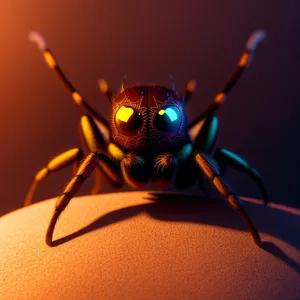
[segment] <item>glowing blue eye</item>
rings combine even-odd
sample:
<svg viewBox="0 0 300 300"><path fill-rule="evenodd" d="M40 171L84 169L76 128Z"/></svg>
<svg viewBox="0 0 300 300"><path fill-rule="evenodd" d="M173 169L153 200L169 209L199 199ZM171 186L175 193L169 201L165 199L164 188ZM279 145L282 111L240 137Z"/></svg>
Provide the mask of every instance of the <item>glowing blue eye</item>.
<svg viewBox="0 0 300 300"><path fill-rule="evenodd" d="M173 133L177 132L180 126L181 121L181 117L179 109L176 106L172 105L166 105L158 111L158 112L154 118L154 126L158 129L163 132L169 133Z"/></svg>
<svg viewBox="0 0 300 300"><path fill-rule="evenodd" d="M177 120L178 119L178 115L177 114L173 108L167 108L166 111L166 113L169 117L172 122Z"/></svg>
<svg viewBox="0 0 300 300"><path fill-rule="evenodd" d="M178 118L178 116L176 112L173 108L169 107L165 110L166 109L161 109L158 113L159 115L163 115L166 114L169 118L171 122L176 121Z"/></svg>

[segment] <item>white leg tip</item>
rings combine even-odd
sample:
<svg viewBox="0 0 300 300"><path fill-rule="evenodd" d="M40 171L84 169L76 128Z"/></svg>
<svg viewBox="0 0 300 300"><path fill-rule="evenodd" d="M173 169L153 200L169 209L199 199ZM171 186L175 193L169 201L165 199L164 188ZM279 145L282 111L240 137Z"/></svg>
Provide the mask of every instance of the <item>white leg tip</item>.
<svg viewBox="0 0 300 300"><path fill-rule="evenodd" d="M38 48L42 51L45 51L43 50L47 49L47 43L44 37L39 32L35 31L31 31L28 36L29 40L32 42L37 44Z"/></svg>
<svg viewBox="0 0 300 300"><path fill-rule="evenodd" d="M246 47L249 51L251 51L255 50L259 43L265 39L266 35L265 31L263 30L258 30L254 32L253 32L249 38L247 42Z"/></svg>

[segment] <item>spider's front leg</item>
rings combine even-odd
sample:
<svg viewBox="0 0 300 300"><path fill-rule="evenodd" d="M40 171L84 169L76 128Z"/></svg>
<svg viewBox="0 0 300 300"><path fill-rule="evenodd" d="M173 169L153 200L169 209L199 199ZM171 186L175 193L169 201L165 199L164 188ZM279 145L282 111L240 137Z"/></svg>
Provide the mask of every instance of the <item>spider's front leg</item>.
<svg viewBox="0 0 300 300"><path fill-rule="evenodd" d="M83 161L78 170L76 174L68 184L58 199L55 206L55 210L51 219L46 235L46 241L47 245L52 246L52 241L54 229L57 221L59 217L71 200L80 189L83 183L90 175L95 169L98 165L110 178L122 185L123 181L122 175L118 168L117 164L104 154L94 152L87 156Z"/></svg>
<svg viewBox="0 0 300 300"><path fill-rule="evenodd" d="M199 167L210 180L213 184L220 194L226 198L233 209L235 209L244 220L251 234L256 245L261 246L262 242L259 234L257 230L248 215L241 203L239 198L232 190L227 184L221 176L219 169L215 160L212 159L203 153L199 153L195 155L195 161Z"/></svg>
<svg viewBox="0 0 300 300"><path fill-rule="evenodd" d="M87 152L94 153L94 152L106 154L113 159L120 168L126 182L133 188L138 188L145 184L148 180L148 174L146 168L146 163L143 157L138 156L133 153L126 153L112 141L107 139L104 132L101 124L90 115L85 115L80 118L79 129L80 137ZM99 187L99 180L105 181L109 185L114 188L120 188L121 186L118 181L116 182L113 177L102 168L98 167L96 171L96 176L97 180L96 183ZM98 187L96 185L91 192L94 193L98 191Z"/></svg>

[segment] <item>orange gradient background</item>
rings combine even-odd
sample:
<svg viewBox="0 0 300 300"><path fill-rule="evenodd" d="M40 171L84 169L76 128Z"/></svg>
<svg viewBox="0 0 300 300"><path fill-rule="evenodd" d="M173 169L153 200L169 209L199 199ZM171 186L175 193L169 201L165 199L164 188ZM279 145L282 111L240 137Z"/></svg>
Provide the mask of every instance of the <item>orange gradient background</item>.
<svg viewBox="0 0 300 300"><path fill-rule="evenodd" d="M169 73L173 74L176 79L178 91L183 91L188 79L198 80L198 90L186 108L191 121L206 107L229 78L233 71L250 33L255 29L262 28L267 31L267 39L259 48L251 66L218 113L221 128L217 146L228 148L240 154L263 174L271 201L300 207L299 192L300 145L298 141L300 126L300 71L299 47L300 43L299 0L283 1L279 0L185 1L154 0L150 1L129 0L125 1L71 1L1 0L0 20L0 35L1 39L0 56L0 135L1 139L0 174L1 190L0 213L4 214L21 206L34 174L53 156L67 149L80 145L77 129L78 120L85 112L75 104L55 75L46 65L39 50L27 39L29 30L38 30L46 36L50 46L63 69L77 88L99 112L108 117L110 103L99 93L96 81L100 76L106 78L113 89L119 88L123 75L128 72L126 84L145 83L156 83L170 86ZM69 168L49 177L39 188L34 201L45 199L57 195L72 174ZM244 175L229 170L228 177L241 195L260 198L258 188ZM86 193L93 182L89 179L81 193ZM105 187L102 191L111 191Z"/></svg>

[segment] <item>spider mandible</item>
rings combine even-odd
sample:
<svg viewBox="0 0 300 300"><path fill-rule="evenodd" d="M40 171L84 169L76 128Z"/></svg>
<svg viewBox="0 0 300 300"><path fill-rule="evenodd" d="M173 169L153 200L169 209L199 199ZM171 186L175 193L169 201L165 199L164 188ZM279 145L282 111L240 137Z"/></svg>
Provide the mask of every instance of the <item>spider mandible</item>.
<svg viewBox="0 0 300 300"><path fill-rule="evenodd" d="M203 180L205 175L221 195L227 199L232 208L236 210L244 220L256 244L260 247L261 243L260 236L241 203L239 198L224 180L225 169L227 165L239 171L247 173L260 187L265 205L269 201L260 174L238 155L221 147L212 154L218 131L218 120L214 113L223 102L244 71L250 64L254 52L259 42L263 40L265 35L264 31L259 30L252 33L247 42L246 47L231 78L207 109L194 122L188 123L184 107L195 90L197 83L193 80L189 81L186 87L185 95L181 97L176 93L174 80L172 76L172 89L161 86L136 86L125 88L123 84L119 92L114 97L107 83L104 79L98 81L99 87L112 104L112 112L110 122L96 112L73 86L63 73L42 35L36 32L30 32L29 39L38 45L48 66L53 69L71 94L74 101L89 113L81 117L79 124L80 135L84 151L80 148L70 149L56 156L43 168L37 173L25 199L24 206L31 204L34 193L39 183L45 179L50 173L55 172L73 164L74 168L74 176L58 198L46 235L46 244L52 246L54 229L58 218L81 187L84 181L95 171L96 177L96 184L90 193L94 194L99 192L99 183L103 180L116 189L121 188L125 182L134 188L139 188L150 180L159 188L165 188L173 184L177 187L186 188L198 182L204 191Z"/></svg>

